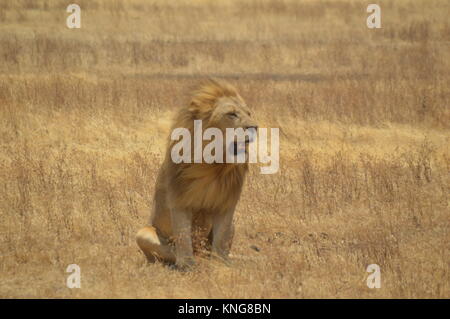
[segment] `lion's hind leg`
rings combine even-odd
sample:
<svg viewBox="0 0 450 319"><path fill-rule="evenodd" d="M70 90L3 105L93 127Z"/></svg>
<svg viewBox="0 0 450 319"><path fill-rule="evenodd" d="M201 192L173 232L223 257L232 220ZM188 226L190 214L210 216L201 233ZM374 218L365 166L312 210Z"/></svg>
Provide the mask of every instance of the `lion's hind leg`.
<svg viewBox="0 0 450 319"><path fill-rule="evenodd" d="M175 256L173 246L168 243L167 239L163 238L162 236L158 236L156 229L152 226L148 226L139 230L136 236L136 240L138 245L143 252L147 258L149 262L162 261L162 262L173 263L175 262Z"/></svg>

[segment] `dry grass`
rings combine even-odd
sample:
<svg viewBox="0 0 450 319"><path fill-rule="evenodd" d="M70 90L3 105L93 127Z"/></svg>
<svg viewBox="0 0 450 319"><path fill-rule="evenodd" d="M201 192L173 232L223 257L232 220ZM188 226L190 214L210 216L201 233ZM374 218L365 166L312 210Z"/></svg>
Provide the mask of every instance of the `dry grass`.
<svg viewBox="0 0 450 319"><path fill-rule="evenodd" d="M212 1L134 1L79 0L82 11L82 29L70 30L65 27L67 1L1 1L0 8L0 297L88 297L309 298L313 297L392 298L449 298L449 192L450 72L449 1L378 1L382 8L382 30L369 30L365 25L367 3L358 1ZM184 275L158 264L148 265L134 242L134 234L149 218L155 178L162 156L172 113L186 101L186 94L207 73L231 79L255 111L262 127L281 127L281 165L279 174L264 176L253 166L237 210L232 267L202 259L196 271ZM377 263L382 270L382 289L371 289L366 287L366 265ZM81 265L82 289L68 289L65 285L67 264Z"/></svg>

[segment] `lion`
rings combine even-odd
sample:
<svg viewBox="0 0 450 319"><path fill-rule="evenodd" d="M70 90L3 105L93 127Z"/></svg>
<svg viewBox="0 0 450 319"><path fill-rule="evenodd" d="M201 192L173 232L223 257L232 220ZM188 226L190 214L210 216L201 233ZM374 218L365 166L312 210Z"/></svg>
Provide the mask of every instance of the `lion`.
<svg viewBox="0 0 450 319"><path fill-rule="evenodd" d="M136 236L137 244L150 262L160 261L171 264L182 270L188 270L195 266L195 256L202 250L224 261L228 261L234 233L233 217L243 186L248 169L248 160L240 163L204 163L174 163L171 157L171 149L177 141L169 140L167 151L156 181L153 210L148 226L139 230ZM257 129L257 125L248 106L232 85L224 81L210 79L194 92L188 106L181 109L177 115L172 128L187 128L192 134L194 127L194 120L201 120L204 128L212 127L220 129L224 133L227 128ZM253 140L245 138L245 152L248 153L248 145ZM234 149L236 153L237 144Z"/></svg>

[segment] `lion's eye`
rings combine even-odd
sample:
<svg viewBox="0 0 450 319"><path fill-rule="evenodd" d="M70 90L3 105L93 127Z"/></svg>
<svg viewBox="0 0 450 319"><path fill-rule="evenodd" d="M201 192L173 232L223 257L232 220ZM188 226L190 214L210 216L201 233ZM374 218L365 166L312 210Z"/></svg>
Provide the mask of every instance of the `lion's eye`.
<svg viewBox="0 0 450 319"><path fill-rule="evenodd" d="M233 112L228 113L226 114L231 118L237 118L238 117L237 113Z"/></svg>

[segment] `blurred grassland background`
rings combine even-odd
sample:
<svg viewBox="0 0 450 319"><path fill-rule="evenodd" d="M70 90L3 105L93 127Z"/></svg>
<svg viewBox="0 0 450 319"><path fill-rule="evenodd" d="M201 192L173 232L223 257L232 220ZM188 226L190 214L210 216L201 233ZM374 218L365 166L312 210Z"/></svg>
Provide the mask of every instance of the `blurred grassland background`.
<svg viewBox="0 0 450 319"><path fill-rule="evenodd" d="M212 1L76 0L81 8L81 29L66 28L68 1L0 0L0 297L85 298L108 297L200 298L450 298L449 268L450 114L450 2L443 0L413 0L377 1L382 11L382 29L367 29L366 1L274 1ZM280 173L262 176L257 165L252 166L235 216L236 230L231 267L201 259L196 270L186 275L146 261L134 241L135 232L149 220L156 175L165 149L171 119L175 111L188 102L189 92L208 75L226 79L235 85L254 112L261 127L280 127ZM66 288L67 266L74 263L81 266L81 289ZM368 289L366 267L373 262L381 267L381 289Z"/></svg>

